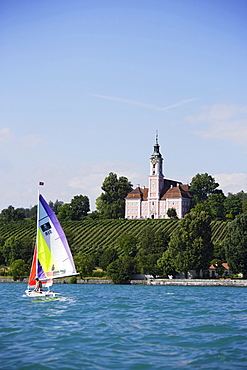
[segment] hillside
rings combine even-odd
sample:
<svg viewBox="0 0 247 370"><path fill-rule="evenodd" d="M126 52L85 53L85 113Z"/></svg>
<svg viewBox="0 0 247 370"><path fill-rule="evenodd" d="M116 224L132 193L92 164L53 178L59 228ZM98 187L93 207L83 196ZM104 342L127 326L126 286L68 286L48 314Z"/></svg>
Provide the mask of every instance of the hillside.
<svg viewBox="0 0 247 370"><path fill-rule="evenodd" d="M116 240L123 234L128 233L139 237L146 226L148 226L155 231L162 231L167 232L170 236L179 226L179 220L132 220L121 219L117 220L97 220L93 221L89 220L83 221L67 221L62 223L62 226L66 234L70 245L73 252L82 251L89 254L94 252L100 248L104 248L116 245ZM34 221L28 220L17 222L12 222L5 224L0 224L0 237L6 239L12 236L20 238L24 237L28 237L34 241L36 230L36 225ZM212 224L212 242L223 242L225 237L228 223L221 221L214 221Z"/></svg>

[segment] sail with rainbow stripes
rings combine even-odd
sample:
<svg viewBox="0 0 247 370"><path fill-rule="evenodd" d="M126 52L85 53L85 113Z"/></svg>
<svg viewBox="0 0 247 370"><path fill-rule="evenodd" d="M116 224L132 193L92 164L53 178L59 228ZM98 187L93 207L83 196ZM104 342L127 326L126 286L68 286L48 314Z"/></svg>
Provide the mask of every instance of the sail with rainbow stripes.
<svg viewBox="0 0 247 370"><path fill-rule="evenodd" d="M36 283L35 278L38 277L42 282L44 286L51 286L54 278L62 278L67 276L78 275L76 270L71 252L64 232L55 214L40 193L39 195L37 218L37 231L36 242L31 270L28 285L29 288L33 287Z"/></svg>

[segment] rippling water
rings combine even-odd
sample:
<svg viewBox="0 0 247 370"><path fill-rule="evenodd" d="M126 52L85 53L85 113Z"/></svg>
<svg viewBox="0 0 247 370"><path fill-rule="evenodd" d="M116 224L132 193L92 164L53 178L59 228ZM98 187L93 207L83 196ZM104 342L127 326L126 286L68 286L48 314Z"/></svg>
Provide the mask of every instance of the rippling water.
<svg viewBox="0 0 247 370"><path fill-rule="evenodd" d="M247 288L215 287L150 286L100 285L55 285L55 290L63 294L62 298L50 300L34 300L23 296L25 284L7 284L1 283L0 290L0 368L5 370L12 369L127 369L139 370L154 369L247 369Z"/></svg>

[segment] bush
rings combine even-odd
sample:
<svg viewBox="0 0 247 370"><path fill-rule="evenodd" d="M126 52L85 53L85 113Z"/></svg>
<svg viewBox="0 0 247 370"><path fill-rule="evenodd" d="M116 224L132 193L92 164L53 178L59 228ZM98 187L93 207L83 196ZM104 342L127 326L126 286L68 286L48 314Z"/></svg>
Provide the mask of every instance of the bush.
<svg viewBox="0 0 247 370"><path fill-rule="evenodd" d="M104 277L108 274L107 273L106 271L100 271L96 270L98 271L93 271L92 276L95 277L100 277L98 278Z"/></svg>
<svg viewBox="0 0 247 370"><path fill-rule="evenodd" d="M76 284L77 282L77 277L76 276L72 276L70 279L70 284Z"/></svg>
<svg viewBox="0 0 247 370"><path fill-rule="evenodd" d="M10 275L12 275L14 281L19 280L17 279L21 280L25 277L28 276L29 269L27 264L26 264L24 260L20 259L18 259L11 264L10 269Z"/></svg>

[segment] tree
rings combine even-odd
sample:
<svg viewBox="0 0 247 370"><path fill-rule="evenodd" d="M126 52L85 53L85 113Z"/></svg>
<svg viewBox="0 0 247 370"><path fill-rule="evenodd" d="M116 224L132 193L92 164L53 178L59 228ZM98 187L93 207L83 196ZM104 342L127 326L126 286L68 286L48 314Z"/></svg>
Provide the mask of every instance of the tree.
<svg viewBox="0 0 247 370"><path fill-rule="evenodd" d="M106 271L108 266L109 265L113 262L119 258L117 257L119 257L116 249L114 248L106 248L103 253L99 258L99 267Z"/></svg>
<svg viewBox="0 0 247 370"><path fill-rule="evenodd" d="M70 204L66 203L64 204L58 208L58 213L57 217L60 221L63 220L69 220L70 218Z"/></svg>
<svg viewBox="0 0 247 370"><path fill-rule="evenodd" d="M124 254L132 257L136 257L135 256L137 252L137 246L138 240L134 235L128 234L123 234L119 237L118 242L120 248L124 253Z"/></svg>
<svg viewBox="0 0 247 370"><path fill-rule="evenodd" d="M168 248L158 260L157 263L160 273L160 275L166 277L169 275L175 276L179 271L178 270L176 263L176 258L175 249L173 248Z"/></svg>
<svg viewBox="0 0 247 370"><path fill-rule="evenodd" d="M227 263L228 263L230 270L234 273L242 273L245 278L247 277L247 212L239 215L228 225L228 229L226 238L224 243L226 250Z"/></svg>
<svg viewBox="0 0 247 370"><path fill-rule="evenodd" d="M26 218L26 213L27 213L25 209L23 208L17 208L16 210L15 208L14 215L14 221L17 221L22 220Z"/></svg>
<svg viewBox="0 0 247 370"><path fill-rule="evenodd" d="M59 207L60 207L65 203L62 201L56 200L54 204L51 200L49 203L50 208L54 211L55 214L58 214Z"/></svg>
<svg viewBox="0 0 247 370"><path fill-rule="evenodd" d="M13 237L8 238L5 242L1 247L1 252L5 260L5 264L9 266L10 265L16 260L18 259L22 259L23 260L27 263L31 262L33 252L34 244L34 240L31 239L27 237L19 238Z"/></svg>
<svg viewBox="0 0 247 370"><path fill-rule="evenodd" d="M222 260L224 262L226 262L226 251L223 243L221 242L222 243L217 242L219 243L214 243L214 250L213 255L215 259Z"/></svg>
<svg viewBox="0 0 247 370"><path fill-rule="evenodd" d="M125 255L116 260L110 264L107 268L107 274L114 283L119 284L124 283L130 280L131 276L135 271L135 260L131 257Z"/></svg>
<svg viewBox="0 0 247 370"><path fill-rule="evenodd" d="M184 272L186 277L189 270L195 270L198 277L200 270L207 270L213 255L213 245L211 241L211 217L203 205L198 204L180 221L180 225L172 235L170 240L168 249L163 255L161 260L159 260L159 265L166 273L169 269Z"/></svg>
<svg viewBox="0 0 247 370"><path fill-rule="evenodd" d="M225 208L224 203L226 198L222 191L220 190L214 193L209 195L206 202L209 208L211 214L213 218L221 220L224 219L225 215Z"/></svg>
<svg viewBox="0 0 247 370"><path fill-rule="evenodd" d="M33 255L34 246L35 244L35 240L31 238L27 237L23 237L18 239L19 245L19 254L20 258L24 260L27 263L31 263Z"/></svg>
<svg viewBox="0 0 247 370"><path fill-rule="evenodd" d="M23 208L19 208L15 209L11 204L7 209L3 209L1 213L1 216L3 220L7 222L14 221L23 220L26 216L27 211Z"/></svg>
<svg viewBox="0 0 247 370"><path fill-rule="evenodd" d="M177 218L177 213L175 208L169 208L167 212L167 215L170 219Z"/></svg>
<svg viewBox="0 0 247 370"><path fill-rule="evenodd" d="M140 273L144 274L148 273L154 276L158 276L160 273L160 269L157 263L158 259L162 256L162 253L166 250L168 246L169 238L164 232L154 232L149 226L144 229L141 239L140 237L140 247L138 252L136 256L137 265L137 269Z"/></svg>
<svg viewBox="0 0 247 370"><path fill-rule="evenodd" d="M15 210L13 206L11 204L7 209L3 209L1 213L1 215L4 220L4 221L9 222L14 220L14 216Z"/></svg>
<svg viewBox="0 0 247 370"><path fill-rule="evenodd" d="M5 259L3 254L2 251L3 246L5 242L5 238L1 236L0 237L0 265L5 265Z"/></svg>
<svg viewBox="0 0 247 370"><path fill-rule="evenodd" d="M216 183L214 178L206 173L204 174L199 174L199 173L194 177L193 177L190 185L190 189L193 194L193 200L195 204L202 203L206 200L209 195L215 192L215 190L219 185L220 184Z"/></svg>
<svg viewBox="0 0 247 370"><path fill-rule="evenodd" d="M237 194L234 194L228 193L228 195L224 202L226 215L227 214L232 216L230 217L233 218L238 215L242 213L242 202L240 198Z"/></svg>
<svg viewBox="0 0 247 370"><path fill-rule="evenodd" d="M9 273L12 277L13 276L14 281L20 279L20 280L27 276L28 276L29 271L29 267L28 264L26 264L24 260L20 259L17 259L11 264Z"/></svg>
<svg viewBox="0 0 247 370"><path fill-rule="evenodd" d="M9 266L10 265L16 260L20 258L19 249L19 243L18 239L12 236L13 237L11 237L7 239L2 247L2 255L3 255L5 260L5 264Z"/></svg>
<svg viewBox="0 0 247 370"><path fill-rule="evenodd" d="M71 200L70 207L70 216L71 220L82 220L87 214L90 210L89 202L89 198L87 196L79 195L77 196L76 196Z"/></svg>
<svg viewBox="0 0 247 370"><path fill-rule="evenodd" d="M125 208L125 198L132 189L132 185L126 177L121 177L117 178L117 174L110 172L108 177L106 177L103 183L101 188L104 192L97 198L96 202L96 206L97 210L101 213L103 218L114 219L120 218L124 218Z"/></svg>
<svg viewBox="0 0 247 370"><path fill-rule="evenodd" d="M243 202L242 209L243 207L243 212L246 212L247 210L247 200L244 200Z"/></svg>
<svg viewBox="0 0 247 370"><path fill-rule="evenodd" d="M94 257L91 255L84 254L83 252L79 252L75 255L74 260L77 272L79 273L81 278L92 275L92 274L94 267Z"/></svg>

